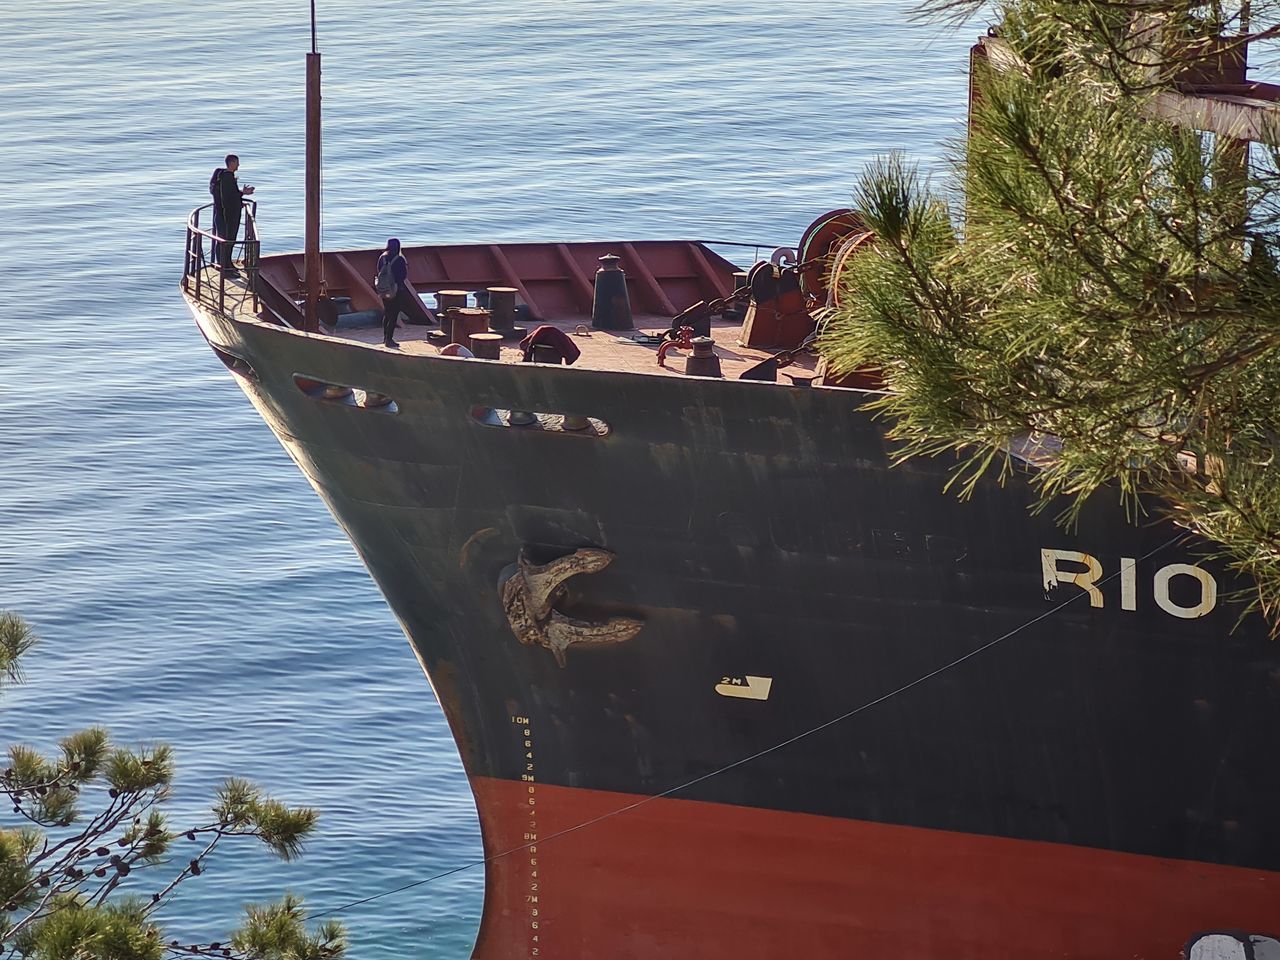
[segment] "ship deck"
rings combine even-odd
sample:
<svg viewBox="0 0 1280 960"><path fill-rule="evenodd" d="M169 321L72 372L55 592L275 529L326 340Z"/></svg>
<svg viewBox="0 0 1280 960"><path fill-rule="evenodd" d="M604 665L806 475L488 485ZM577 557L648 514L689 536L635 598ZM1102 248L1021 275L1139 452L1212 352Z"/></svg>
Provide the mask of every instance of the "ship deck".
<svg viewBox="0 0 1280 960"><path fill-rule="evenodd" d="M671 327L673 317L696 302L722 299L734 290L734 273L742 268L694 241L637 241L618 243L527 244L406 247L410 290L425 307L424 315L434 316L436 294L443 290L467 290L474 306L476 293L494 285L516 288L522 316L515 321L527 331L546 323L564 332L581 352L574 368L664 376L683 376L689 349L669 349L664 366L657 363L661 335ZM379 315L381 303L371 285L379 249L325 253L327 294L340 299L350 312L339 316L338 328L311 334L359 344L369 349L435 358L450 341L438 321L430 325L402 321L395 334L397 347L384 347ZM199 299L237 319L275 322L301 329L302 255L285 254L262 258L256 282L258 297L252 297L247 277L229 278L219 304L220 272L209 266L199 269ZM616 250L622 254L634 330L600 331L591 325L594 268L599 258ZM740 342L742 321L712 317L711 334L723 377L733 379L780 352L781 346L749 347ZM807 386L816 374L817 356L803 351L779 371L779 384ZM518 334L502 341L498 362L524 362Z"/></svg>
<svg viewBox="0 0 1280 960"><path fill-rule="evenodd" d="M667 354L663 367L657 363L658 342L637 342L637 337L656 338L670 327L670 317L633 317L635 329L626 333L594 330L579 321L547 318L540 321L556 327L571 337L583 354L573 365L578 368L634 373L682 376L688 350L674 349ZM403 324L396 332L397 348L383 347L381 327L365 327L339 331L336 336L381 350L396 350L413 355L434 356L450 341L438 327ZM735 379L751 367L772 356L778 351L748 347L736 342L741 330L741 323L713 322L711 333L724 378ZM780 371L779 381L785 383L811 379L815 375L816 357L800 353L791 364ZM513 363L523 362L523 352L517 339L503 341L500 350L500 361Z"/></svg>

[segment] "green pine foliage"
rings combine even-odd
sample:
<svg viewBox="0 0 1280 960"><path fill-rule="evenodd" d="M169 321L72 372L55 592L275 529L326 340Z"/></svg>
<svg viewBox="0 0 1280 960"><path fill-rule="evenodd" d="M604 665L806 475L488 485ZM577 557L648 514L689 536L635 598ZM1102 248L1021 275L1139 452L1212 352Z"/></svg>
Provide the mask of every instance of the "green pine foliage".
<svg viewBox="0 0 1280 960"><path fill-rule="evenodd" d="M54 897L46 914L36 925L15 938L12 945L20 955L37 960L160 960L167 951L159 929L148 921L145 906L141 901L123 898L117 902L94 907L75 897Z"/></svg>
<svg viewBox="0 0 1280 960"><path fill-rule="evenodd" d="M285 861L299 856L318 819L314 809L288 806L247 781L232 777L218 789L208 820L180 827L171 823L163 807L171 796L176 761L164 743L129 749L112 743L106 729L94 727L65 736L52 756L25 745L9 746L7 767L0 771L0 789L10 801L16 826L0 826L0 948L13 960L162 960L167 957L211 956L239 960L342 960L348 942L342 924L326 920L309 933L302 899L288 893L277 903L247 907L243 923L225 942L199 943L169 938L158 916L180 886L208 870L212 855L222 844L255 841ZM0 613L0 674L11 680L20 679L19 660L36 640L30 626L14 614Z"/></svg>
<svg viewBox="0 0 1280 960"><path fill-rule="evenodd" d="M836 370L879 367L889 392L874 405L888 417L903 456L959 455L953 484L963 495L980 477L1011 471L1010 446L1036 440L1045 455L1031 477L1043 507L1053 506L1069 524L1087 497L1119 495L1138 513L1140 494L1150 494L1180 523L1219 544L1223 555L1257 584L1256 602L1274 625L1280 625L1280 435L1275 421L1280 384L1280 183L1276 149L1179 127L1168 121L1167 96L1196 70L1207 71L1260 32L1268 10L1254 2L1251 22L1222 5L1153 0L1139 4L1086 0L1011 0L998 4L999 32L973 74L977 95L967 141L953 159L951 181L934 185L898 155L872 163L854 198L878 242L839 277L840 306L819 345ZM930 11L964 15L976 4L939 2Z"/></svg>
<svg viewBox="0 0 1280 960"><path fill-rule="evenodd" d="M318 820L318 813L310 808L290 808L279 801L263 795L257 787L246 781L231 777L219 788L214 808L215 816L230 829L252 833L277 856L285 860L291 860L301 855L303 842Z"/></svg>
<svg viewBox="0 0 1280 960"><path fill-rule="evenodd" d="M333 921L322 923L314 934L308 934L304 924L305 916L302 899L288 893L277 903L262 905L247 905L247 921L232 938L232 945L244 955L265 960L336 960L343 956L347 943L345 930L341 924Z"/></svg>
<svg viewBox="0 0 1280 960"><path fill-rule="evenodd" d="M0 686L5 682L20 682L22 676L19 664L21 657L35 642L35 634L24 620L12 612L0 611Z"/></svg>

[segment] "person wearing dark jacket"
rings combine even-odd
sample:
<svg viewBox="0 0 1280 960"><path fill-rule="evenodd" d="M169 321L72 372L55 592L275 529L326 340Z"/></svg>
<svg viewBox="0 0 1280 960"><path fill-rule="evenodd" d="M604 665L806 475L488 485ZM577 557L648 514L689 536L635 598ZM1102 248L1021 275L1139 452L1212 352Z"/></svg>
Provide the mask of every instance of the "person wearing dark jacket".
<svg viewBox="0 0 1280 960"><path fill-rule="evenodd" d="M239 164L239 157L229 153L225 158L225 167L216 168L210 179L209 189L213 197L213 233L228 242L222 243L214 242L213 258L227 276L237 276L238 272L232 264L234 246L240 227L244 197L254 194L254 186L239 187L235 174Z"/></svg>
<svg viewBox="0 0 1280 960"><path fill-rule="evenodd" d="M400 241L396 238L388 238L384 253L379 257L374 283L375 288L382 299L384 346L395 347L394 333L401 312L412 316L411 294L407 286L407 261L401 252ZM384 280L384 269L389 274ZM386 289L389 281L392 289Z"/></svg>

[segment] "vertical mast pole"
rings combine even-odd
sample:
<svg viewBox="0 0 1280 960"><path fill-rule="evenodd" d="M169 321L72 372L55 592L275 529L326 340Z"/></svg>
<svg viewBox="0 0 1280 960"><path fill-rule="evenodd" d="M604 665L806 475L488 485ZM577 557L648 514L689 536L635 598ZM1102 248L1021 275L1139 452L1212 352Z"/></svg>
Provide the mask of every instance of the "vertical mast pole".
<svg viewBox="0 0 1280 960"><path fill-rule="evenodd" d="M319 331L318 302L323 284L320 242L321 188L321 60L316 43L315 0L311 0L311 50L306 59L306 115L304 280L305 301L304 329L313 332Z"/></svg>

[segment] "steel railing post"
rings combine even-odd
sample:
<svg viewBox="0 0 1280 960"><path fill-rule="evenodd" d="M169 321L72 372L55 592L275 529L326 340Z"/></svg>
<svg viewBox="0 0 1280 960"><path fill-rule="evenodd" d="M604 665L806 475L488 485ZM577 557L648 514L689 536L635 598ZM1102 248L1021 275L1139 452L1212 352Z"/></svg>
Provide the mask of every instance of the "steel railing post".
<svg viewBox="0 0 1280 960"><path fill-rule="evenodd" d="M207 237L211 244L226 242L213 233L200 228L201 213L213 205L206 204L195 209L188 218L182 288L201 301L205 300L205 270L214 263L211 259L206 261L204 244ZM259 278L260 246L256 225L257 202L250 200L245 205L246 218L243 240L234 239L230 241L233 256L237 249L241 252L245 269L245 281L255 314L261 310L258 282ZM216 302L217 308L222 315L226 315L226 275L219 269Z"/></svg>

